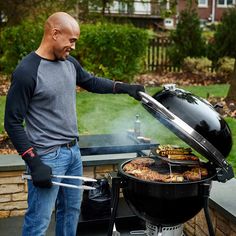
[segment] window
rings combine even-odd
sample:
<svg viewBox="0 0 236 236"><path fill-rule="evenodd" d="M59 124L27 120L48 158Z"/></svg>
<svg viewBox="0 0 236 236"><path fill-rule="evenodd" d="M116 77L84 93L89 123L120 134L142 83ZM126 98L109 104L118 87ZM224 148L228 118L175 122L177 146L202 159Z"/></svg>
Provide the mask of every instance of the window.
<svg viewBox="0 0 236 236"><path fill-rule="evenodd" d="M235 5L235 0L218 0L217 5L219 7L228 7L233 5L234 3Z"/></svg>
<svg viewBox="0 0 236 236"><path fill-rule="evenodd" d="M171 18L165 18L164 21L164 26L166 29L170 29L174 28L174 20Z"/></svg>
<svg viewBox="0 0 236 236"><path fill-rule="evenodd" d="M208 0L198 0L198 7L208 7ZM220 1L221 0L219 0L219 1Z"/></svg>

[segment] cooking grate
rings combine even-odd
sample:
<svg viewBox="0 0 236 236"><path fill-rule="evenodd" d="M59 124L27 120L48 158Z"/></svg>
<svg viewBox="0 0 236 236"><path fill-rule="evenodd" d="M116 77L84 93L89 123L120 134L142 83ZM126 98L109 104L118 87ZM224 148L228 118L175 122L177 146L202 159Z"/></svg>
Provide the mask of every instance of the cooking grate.
<svg viewBox="0 0 236 236"><path fill-rule="evenodd" d="M191 165L183 165L170 163L158 158L158 156L150 156L150 154L147 158L143 157L143 164L142 161L142 157L136 158L132 160L124 166L124 171L128 174L144 180L149 180L158 182L158 178L162 178L160 175L163 175L163 180L165 183L164 179L168 181L165 181L171 183L179 182L183 183L184 182L190 182L195 181L202 180L207 177L210 173L202 175L203 169L208 170L206 163L196 162L195 166ZM146 164L145 162L149 163L152 158L154 162L150 165ZM141 169L144 167L149 169ZM134 161L138 160L138 162ZM207 171L210 172L210 170ZM169 177L166 176L171 176Z"/></svg>

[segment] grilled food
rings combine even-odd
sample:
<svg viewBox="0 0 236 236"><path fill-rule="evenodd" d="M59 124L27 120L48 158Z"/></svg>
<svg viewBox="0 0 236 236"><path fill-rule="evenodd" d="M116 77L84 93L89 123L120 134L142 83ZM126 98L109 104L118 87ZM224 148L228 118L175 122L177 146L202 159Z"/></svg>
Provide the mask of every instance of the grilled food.
<svg viewBox="0 0 236 236"><path fill-rule="evenodd" d="M159 173L156 169L155 162L152 158L144 157L139 157L141 158L136 158L131 161L125 165L124 165L123 169L126 173L134 176L142 180L164 182L168 183L169 182L176 182L191 181L195 181L200 180L208 175L208 173L207 169L199 166L200 167L195 167L188 170L182 173L165 173L167 174ZM155 166L155 168L154 169L151 167Z"/></svg>
<svg viewBox="0 0 236 236"><path fill-rule="evenodd" d="M142 180L154 181L161 182L182 182L184 181L184 177L180 174L176 173L170 174L161 174L156 171L154 171L147 167L143 167L142 169L133 169L125 172L132 175Z"/></svg>
<svg viewBox="0 0 236 236"><path fill-rule="evenodd" d="M132 164L134 165L145 166L150 166L154 164L155 162L155 160L151 158L145 157L141 157L139 158L134 158L136 159L132 160Z"/></svg>
<svg viewBox="0 0 236 236"><path fill-rule="evenodd" d="M157 150L157 154L159 154L159 155L164 157L170 155L188 155L192 153L189 151L180 150L176 150L172 149L174 150Z"/></svg>
<svg viewBox="0 0 236 236"><path fill-rule="evenodd" d="M193 168L191 170L187 171L184 172L183 175L186 180L196 181L197 180L201 180L202 178L207 176L208 174L208 172L206 168L200 167L197 167Z"/></svg>
<svg viewBox="0 0 236 236"><path fill-rule="evenodd" d="M181 154L183 155L175 155L171 154L173 155L168 155L168 158L172 160L185 160L198 161L199 159L198 157L192 154L190 155L191 154L185 155Z"/></svg>
<svg viewBox="0 0 236 236"><path fill-rule="evenodd" d="M196 168L192 168L191 171L194 172L199 173L199 171L202 177L206 177L208 174L208 172L206 168L200 167L194 167Z"/></svg>
<svg viewBox="0 0 236 236"><path fill-rule="evenodd" d="M193 181L201 180L201 174L196 172L190 171L185 171L183 174L183 175L186 180Z"/></svg>
<svg viewBox="0 0 236 236"><path fill-rule="evenodd" d="M170 145L158 145L160 146L156 149L156 153L161 157L169 158L166 160L170 159L168 160L189 161L197 161L200 159L192 153L192 149L191 148L175 147L174 147Z"/></svg>
<svg viewBox="0 0 236 236"><path fill-rule="evenodd" d="M188 155L192 153L192 149L190 148L174 147L170 145L159 145L157 149L156 148L156 153L161 156L166 157L169 155Z"/></svg>

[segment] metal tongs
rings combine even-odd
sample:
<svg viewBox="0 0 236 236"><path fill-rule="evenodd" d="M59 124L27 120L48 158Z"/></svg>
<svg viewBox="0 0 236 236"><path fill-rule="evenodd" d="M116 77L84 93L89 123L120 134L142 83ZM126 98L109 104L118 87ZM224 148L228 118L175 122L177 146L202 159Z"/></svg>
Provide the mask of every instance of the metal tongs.
<svg viewBox="0 0 236 236"><path fill-rule="evenodd" d="M52 181L53 186L54 185L66 187L78 189L89 190L93 190L97 188L85 185L78 186L76 185L68 184ZM73 179L77 179L82 180L86 182L97 182L97 180L92 178L79 176L74 176L58 175L51 175L52 178L56 178ZM30 174L24 173L22 176L23 181L25 179L31 180L32 178L32 176Z"/></svg>

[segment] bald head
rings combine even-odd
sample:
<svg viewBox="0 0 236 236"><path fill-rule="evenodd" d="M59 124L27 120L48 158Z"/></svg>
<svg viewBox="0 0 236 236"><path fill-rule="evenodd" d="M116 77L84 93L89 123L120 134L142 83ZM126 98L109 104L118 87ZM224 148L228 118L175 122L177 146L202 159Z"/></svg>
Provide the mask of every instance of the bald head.
<svg viewBox="0 0 236 236"><path fill-rule="evenodd" d="M53 60L64 60L68 57L71 50L75 49L75 44L79 37L80 33L80 29L78 24L76 20L70 15L64 12L57 12L53 14L46 20L44 28L44 34L43 38L39 47L36 51L37 54L45 58Z"/></svg>
<svg viewBox="0 0 236 236"><path fill-rule="evenodd" d="M79 26L76 20L70 15L64 12L57 12L53 14L46 20L45 25L45 32L47 33L51 31L51 30L55 28L60 30L64 30L70 28L74 30L79 30Z"/></svg>

